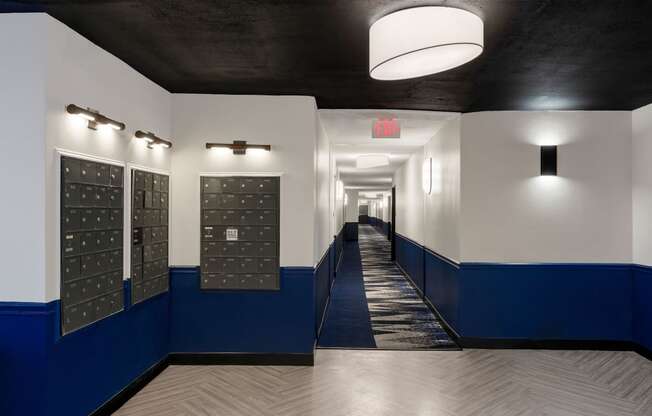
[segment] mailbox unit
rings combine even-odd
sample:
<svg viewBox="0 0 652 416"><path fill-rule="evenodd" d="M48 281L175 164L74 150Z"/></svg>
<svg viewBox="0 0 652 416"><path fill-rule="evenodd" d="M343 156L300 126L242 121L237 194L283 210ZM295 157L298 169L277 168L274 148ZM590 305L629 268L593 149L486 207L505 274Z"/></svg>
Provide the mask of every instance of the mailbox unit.
<svg viewBox="0 0 652 416"><path fill-rule="evenodd" d="M279 290L279 177L223 177L201 176L201 288L216 290Z"/></svg>
<svg viewBox="0 0 652 416"><path fill-rule="evenodd" d="M161 293L168 291L169 283L168 254L169 178L169 176L136 169L131 169L131 176L132 180L131 187L132 191L131 212L131 265L132 303L135 304Z"/></svg>
<svg viewBox="0 0 652 416"><path fill-rule="evenodd" d="M61 305L62 333L66 334L122 310L124 306L123 291L123 167L65 156L61 156L61 167Z"/></svg>

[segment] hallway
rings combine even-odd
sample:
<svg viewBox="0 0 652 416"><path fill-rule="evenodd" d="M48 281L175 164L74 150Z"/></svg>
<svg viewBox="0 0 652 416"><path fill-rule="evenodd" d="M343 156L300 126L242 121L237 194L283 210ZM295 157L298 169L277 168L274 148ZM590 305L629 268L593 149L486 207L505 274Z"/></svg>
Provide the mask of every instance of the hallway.
<svg viewBox="0 0 652 416"><path fill-rule="evenodd" d="M319 348L372 348L398 350L429 349L458 349L438 320L427 307L401 271L390 259L390 242L375 227L365 224L359 224L359 242L349 242L345 249L342 264L334 284L331 300L318 344Z"/></svg>

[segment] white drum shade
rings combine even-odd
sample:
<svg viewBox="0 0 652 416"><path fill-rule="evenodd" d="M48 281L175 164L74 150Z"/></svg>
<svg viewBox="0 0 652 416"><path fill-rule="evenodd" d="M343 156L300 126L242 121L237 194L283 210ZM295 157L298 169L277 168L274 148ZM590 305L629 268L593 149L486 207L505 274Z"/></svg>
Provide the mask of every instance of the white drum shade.
<svg viewBox="0 0 652 416"><path fill-rule="evenodd" d="M426 6L407 9L388 14L377 21L370 27L370 77L380 80L396 80L413 78L445 71L467 63L482 54L484 43L484 29L482 20L473 13L460 9L436 6Z"/></svg>

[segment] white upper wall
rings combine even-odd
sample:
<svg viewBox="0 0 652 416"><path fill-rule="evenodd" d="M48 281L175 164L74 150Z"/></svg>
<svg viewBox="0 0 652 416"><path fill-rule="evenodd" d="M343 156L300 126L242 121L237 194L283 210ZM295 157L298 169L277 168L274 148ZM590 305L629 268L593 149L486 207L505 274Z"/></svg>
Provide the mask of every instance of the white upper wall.
<svg viewBox="0 0 652 416"><path fill-rule="evenodd" d="M152 131L160 137L169 138L171 131L171 95L165 90L149 80L120 60L92 43L60 22L46 15L37 15L47 25L47 63L46 86L47 91L45 169L46 211L46 264L47 300L59 298L59 250L58 175L58 161L56 149L81 153L90 156L110 159L127 164L166 171L170 169L171 151L162 149L148 149L139 141L132 138L136 130ZM102 114L127 124L124 132L100 128L96 131L88 129L84 120L66 113L65 106L70 103L99 110ZM125 244L124 263L124 275L129 276L130 244ZM124 222L124 230L130 229L130 223L127 217ZM125 202L130 198L125 185ZM127 243L129 233L124 233ZM125 182L129 178L125 170Z"/></svg>
<svg viewBox="0 0 652 416"><path fill-rule="evenodd" d="M424 244L424 193L422 189L422 168L424 157L424 152L422 148L413 154L404 165L394 173L393 183L396 188L396 220L395 229L397 233L414 241L420 244Z"/></svg>
<svg viewBox="0 0 652 416"><path fill-rule="evenodd" d="M1 175L2 186L19 204L3 204L1 215L4 230L0 238L6 271L0 279L0 300L47 302L59 298L59 253L58 232L59 226L57 149L160 169L170 169L170 152L156 152L136 146L132 138L135 129L148 129L164 137L170 134L170 94L144 77L121 61L46 14L1 14L0 19L0 52L4 58L0 69L0 105L6 133L2 161L3 170L13 175ZM91 131L81 120L66 113L65 106L72 103L94 108L106 115L126 123L126 131L101 130Z"/></svg>
<svg viewBox="0 0 652 416"><path fill-rule="evenodd" d="M432 158L432 190L429 195L425 195L424 224L424 245L435 252L455 261L459 261L460 255L460 184L461 164L460 145L461 121L458 117L447 122L425 146L425 158Z"/></svg>
<svg viewBox="0 0 652 416"><path fill-rule="evenodd" d="M461 260L467 262L628 262L632 260L631 145L631 112L487 112L462 115L461 164ZM540 177L540 144L558 144L558 177Z"/></svg>
<svg viewBox="0 0 652 416"><path fill-rule="evenodd" d="M644 265L652 265L652 134L652 104L636 110L632 112L632 147L633 155L632 166L633 230L633 262Z"/></svg>
<svg viewBox="0 0 652 416"><path fill-rule="evenodd" d="M332 239L331 225L332 217L332 206L331 191L332 177L331 172L332 160L331 145L326 132L321 122L317 113L315 113L316 135L315 158L315 168L316 172L315 179L316 198L315 203L315 213L314 218L315 224L314 263L316 266L330 246Z"/></svg>
<svg viewBox="0 0 652 416"><path fill-rule="evenodd" d="M46 17L42 15L26 14L0 14L0 55L2 59L0 66L0 118L3 128L1 138L2 150L0 154L0 187L7 197L0 206L0 248L3 270L0 276L0 301L25 301L42 302L46 299L45 290L45 241L44 237L45 223L45 140L45 82L46 60L44 39L47 39Z"/></svg>
<svg viewBox="0 0 652 416"><path fill-rule="evenodd" d="M358 199L358 191L352 190L347 189L345 192L347 196L346 204L344 207L344 222L357 223L359 218Z"/></svg>
<svg viewBox="0 0 652 416"><path fill-rule="evenodd" d="M171 265L198 265L200 260L200 173L234 173L244 175L251 173L282 173L280 195L280 266L313 266L315 254L315 147L316 139L315 114L316 110L314 97L174 94L172 112L173 116L172 135L175 140L172 160L170 233L173 237L171 243ZM234 140L245 140L251 143L272 145L272 152L260 152L239 156L205 148L205 142L230 142Z"/></svg>

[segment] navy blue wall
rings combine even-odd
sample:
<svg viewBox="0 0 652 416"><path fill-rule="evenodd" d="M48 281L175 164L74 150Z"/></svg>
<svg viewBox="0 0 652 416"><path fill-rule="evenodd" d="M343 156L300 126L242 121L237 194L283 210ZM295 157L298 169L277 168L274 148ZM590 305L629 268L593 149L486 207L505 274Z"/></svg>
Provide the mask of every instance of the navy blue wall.
<svg viewBox="0 0 652 416"><path fill-rule="evenodd" d="M257 353L312 353L315 335L315 300L314 269L310 267L282 267L280 273L280 291L204 291L199 288L199 267L190 268L172 268L170 273L171 285L170 300L172 313L170 317L170 352L234 352Z"/></svg>
<svg viewBox="0 0 652 416"><path fill-rule="evenodd" d="M423 293L425 293L424 276L424 251L422 246L412 240L398 234L396 234L396 261L400 266L408 275L417 288Z"/></svg>
<svg viewBox="0 0 652 416"><path fill-rule="evenodd" d="M424 288L423 292L427 300L434 305L435 305L440 315L452 329L457 329L459 326L458 316L459 300L459 265L452 261L429 250L424 250L424 263L423 282ZM406 249L412 251L418 250L418 246L413 243L407 245ZM410 257L417 257L418 255L413 253ZM397 236L397 241L404 239Z"/></svg>
<svg viewBox="0 0 652 416"><path fill-rule="evenodd" d="M407 238L397 235L397 262L417 285L422 282L425 296L451 328L462 338L501 339L517 340L634 341L648 348L652 346L652 283L652 268L622 264L521 264L457 263L429 250ZM419 270L419 261L423 261L422 271Z"/></svg>
<svg viewBox="0 0 652 416"><path fill-rule="evenodd" d="M0 415L11 415L88 415L172 352L312 353L316 336L317 325L325 311L338 257L337 240L342 248L343 238L340 234L328 250L318 268L306 267L287 267L280 270L281 290L272 292L259 291L211 292L199 290L199 271L197 267L170 269L170 291L133 306L129 305L129 281L124 282L126 310L65 336L60 336L59 300L48 303L0 303Z"/></svg>
<svg viewBox="0 0 652 416"><path fill-rule="evenodd" d="M464 337L554 340L597 340L630 341L632 332L632 290L631 267L627 265L571 264L538 264L516 265L494 264L462 264L459 287L461 298L458 327L460 334Z"/></svg>
<svg viewBox="0 0 652 416"><path fill-rule="evenodd" d="M331 283L331 259L333 258L332 253L335 251L333 243L331 245L315 269L315 302L314 321L315 339L319 335L319 331L326 309L330 293Z"/></svg>
<svg viewBox="0 0 652 416"><path fill-rule="evenodd" d="M633 301L633 314L634 318L633 327L633 335L634 341L652 351L652 267L640 266L633 266L633 288L634 292Z"/></svg>
<svg viewBox="0 0 652 416"><path fill-rule="evenodd" d="M15 304L5 303L0 306L0 386L3 393L0 402L0 415L88 415L153 365L165 358L168 352L168 329L169 299L167 294L162 294L63 337L59 336L59 300L45 304ZM126 283L125 298L130 299Z"/></svg>

